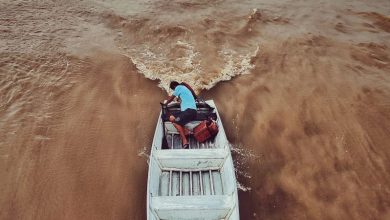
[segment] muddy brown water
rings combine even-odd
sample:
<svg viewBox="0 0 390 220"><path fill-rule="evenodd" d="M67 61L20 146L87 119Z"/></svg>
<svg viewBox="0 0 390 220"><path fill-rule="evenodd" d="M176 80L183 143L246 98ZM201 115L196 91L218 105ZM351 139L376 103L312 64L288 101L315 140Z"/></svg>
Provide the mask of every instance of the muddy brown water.
<svg viewBox="0 0 390 220"><path fill-rule="evenodd" d="M120 0L52 1L0 1L0 219L146 219L147 159L159 110L159 102L167 96L167 86L170 80L187 81L201 96L215 100L232 146L240 189L239 196L241 219L390 219L390 209L390 2L386 0L334 1L285 0L281 1L250 0L240 1L217 0L129 1Z"/></svg>

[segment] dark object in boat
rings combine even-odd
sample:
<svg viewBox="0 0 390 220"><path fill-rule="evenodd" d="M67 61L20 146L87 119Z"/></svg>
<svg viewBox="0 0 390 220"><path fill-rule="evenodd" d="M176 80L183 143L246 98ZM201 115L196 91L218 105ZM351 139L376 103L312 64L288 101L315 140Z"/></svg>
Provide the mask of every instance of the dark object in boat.
<svg viewBox="0 0 390 220"><path fill-rule="evenodd" d="M162 124L163 128L162 144L162 149L169 149L169 147L166 136L165 131L165 124L163 120ZM161 104L162 112L168 112L167 107L165 104L161 103L159 104Z"/></svg>

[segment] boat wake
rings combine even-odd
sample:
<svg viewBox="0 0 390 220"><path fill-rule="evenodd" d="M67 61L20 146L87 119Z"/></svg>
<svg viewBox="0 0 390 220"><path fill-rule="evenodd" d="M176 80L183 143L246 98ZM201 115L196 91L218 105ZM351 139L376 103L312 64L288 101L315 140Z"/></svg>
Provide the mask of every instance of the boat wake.
<svg viewBox="0 0 390 220"><path fill-rule="evenodd" d="M145 159L148 164L149 164L149 160L150 156L146 147L143 148L139 150L137 155L140 157Z"/></svg>
<svg viewBox="0 0 390 220"><path fill-rule="evenodd" d="M245 192L253 190L252 189L252 188L248 186L251 178L253 177L247 172L249 169L249 163L260 159L260 157L254 154L249 148L239 145L231 145L230 148L231 149L234 160L235 166L235 172L238 179L237 188L241 191Z"/></svg>
<svg viewBox="0 0 390 220"><path fill-rule="evenodd" d="M257 56L259 50L259 46L251 53L242 55L233 50L225 49L218 52L218 59L223 60L223 64L219 71L206 75L201 65L202 61L200 52L194 51L194 47L189 43L178 41L176 45L184 46L182 49L186 56L176 58L172 60L168 60L164 54L152 52L149 48L145 48L143 53L135 55L130 55L132 61L140 72L146 77L153 80L159 80L160 82L159 86L167 91L169 90L169 82L173 80L187 82L192 85L195 90L199 92L201 90L206 89L208 90L221 81L226 81L236 76L250 73L250 71L254 66L251 62L253 58Z"/></svg>
<svg viewBox="0 0 390 220"><path fill-rule="evenodd" d="M254 61L259 55L259 39L252 29L262 22L257 22L261 18L259 11L254 10L254 12L248 11L247 15L228 16L208 15L208 18L203 19L199 22L185 17L174 21L166 20L160 21L161 17L156 18L153 13L145 13L134 16L121 16L114 12L105 12L103 21L108 27L117 32L115 39L117 45L131 60L141 74L150 79L160 81L159 86L167 91L169 82L173 80L187 82L198 92L204 89L208 90L221 81L229 80L233 77L249 73L254 67Z"/></svg>
<svg viewBox="0 0 390 220"><path fill-rule="evenodd" d="M252 190L251 187L245 186L241 183L240 183L238 180L237 185L238 190L245 192L251 191Z"/></svg>

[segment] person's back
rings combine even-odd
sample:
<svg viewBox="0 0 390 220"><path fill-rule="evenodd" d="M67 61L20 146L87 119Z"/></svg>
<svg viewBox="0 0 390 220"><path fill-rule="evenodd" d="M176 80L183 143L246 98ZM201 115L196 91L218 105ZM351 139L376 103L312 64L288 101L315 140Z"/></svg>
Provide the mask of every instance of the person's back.
<svg viewBox="0 0 390 220"><path fill-rule="evenodd" d="M181 102L181 111L185 111L187 109L192 109L196 110L196 104L195 99L191 91L184 85L177 85L175 89L173 95L180 98Z"/></svg>
<svg viewBox="0 0 390 220"><path fill-rule="evenodd" d="M198 102L198 98L196 94L190 85L184 82L180 83L180 85L184 85L185 86L189 89L193 96L196 102L197 100Z"/></svg>

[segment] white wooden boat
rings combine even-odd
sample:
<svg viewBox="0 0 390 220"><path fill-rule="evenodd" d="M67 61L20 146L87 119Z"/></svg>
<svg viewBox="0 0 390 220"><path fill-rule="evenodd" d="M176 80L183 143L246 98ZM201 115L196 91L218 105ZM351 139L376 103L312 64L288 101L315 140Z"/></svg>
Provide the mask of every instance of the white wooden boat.
<svg viewBox="0 0 390 220"><path fill-rule="evenodd" d="M217 110L213 101L210 100L203 103L197 103L198 111L198 121L192 122L186 125L186 127L193 127L197 125L204 116L210 113L216 116L219 128L219 132L213 140L205 143L199 143L192 137L189 138L190 145L189 149L181 149L181 138L171 123L162 119L164 112L162 111L158 120L152 146L149 162L149 167L147 193L147 220L167 220L186 219L239 220L239 215L237 186L234 167L229 144ZM179 103L172 103L167 107L171 112L180 111ZM164 133L168 144L168 149L162 149Z"/></svg>

